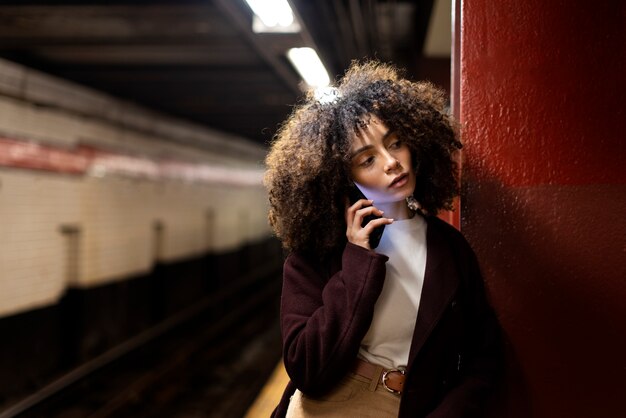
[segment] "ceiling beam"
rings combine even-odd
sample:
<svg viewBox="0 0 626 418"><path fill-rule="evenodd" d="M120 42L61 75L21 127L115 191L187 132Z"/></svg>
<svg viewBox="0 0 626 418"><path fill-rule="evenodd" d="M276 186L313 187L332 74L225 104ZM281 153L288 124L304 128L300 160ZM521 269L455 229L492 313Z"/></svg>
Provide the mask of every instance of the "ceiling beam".
<svg viewBox="0 0 626 418"><path fill-rule="evenodd" d="M250 21L243 13L241 9L237 6L233 0L215 0L215 2L223 11L235 24L248 41L253 48L266 62L286 85L296 94L300 95L301 91L299 86L300 82L299 78L287 67L285 63L276 56L275 51L269 49L267 43L262 43L259 37L252 30Z"/></svg>
<svg viewBox="0 0 626 418"><path fill-rule="evenodd" d="M176 42L207 39L216 36L237 36L236 31L225 22L220 11L208 3L201 5L130 5L126 6L85 4L81 5L46 6L2 6L2 23L0 27L0 39L9 39L13 42L31 42L36 41L40 44L55 43L62 41L75 43L97 43L102 41L113 42L117 40L125 42Z"/></svg>

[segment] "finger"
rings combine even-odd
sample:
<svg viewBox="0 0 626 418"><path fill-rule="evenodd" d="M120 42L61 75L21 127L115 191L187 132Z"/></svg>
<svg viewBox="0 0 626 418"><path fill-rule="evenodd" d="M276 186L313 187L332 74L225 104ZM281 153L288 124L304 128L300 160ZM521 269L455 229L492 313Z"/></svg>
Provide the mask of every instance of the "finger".
<svg viewBox="0 0 626 418"><path fill-rule="evenodd" d="M362 199L360 199L350 206L349 210L353 211L353 212L361 208L366 207L367 207L373 204L373 200Z"/></svg>
<svg viewBox="0 0 626 418"><path fill-rule="evenodd" d="M377 206L369 206L358 209L355 214L361 214L365 216L370 215L382 216L384 212L376 207Z"/></svg>
<svg viewBox="0 0 626 418"><path fill-rule="evenodd" d="M346 221L347 225L351 225L354 221L354 218L356 211L365 206L370 206L373 202L373 201L365 199L360 199L353 204L347 209L346 214Z"/></svg>
<svg viewBox="0 0 626 418"><path fill-rule="evenodd" d="M363 208L356 211L354 218L353 223L358 225L361 226L365 217L370 215L379 216L383 216L384 212L380 210L374 206L370 206Z"/></svg>
<svg viewBox="0 0 626 418"><path fill-rule="evenodd" d="M395 220L391 218L379 218L371 221L362 229L368 234L368 236L372 233L374 229L381 226L386 225L392 224Z"/></svg>

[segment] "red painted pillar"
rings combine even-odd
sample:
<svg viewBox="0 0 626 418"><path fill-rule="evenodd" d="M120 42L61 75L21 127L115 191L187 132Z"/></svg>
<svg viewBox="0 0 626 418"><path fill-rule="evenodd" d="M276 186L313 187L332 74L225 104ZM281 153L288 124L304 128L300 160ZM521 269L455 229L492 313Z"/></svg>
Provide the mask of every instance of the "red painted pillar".
<svg viewBox="0 0 626 418"><path fill-rule="evenodd" d="M460 20L460 61L454 69L460 75L458 97L465 144L461 228L477 252L486 278L488 289L506 335L507 359L506 377L495 416L523 418L612 418L625 415L626 377L626 157L626 3L621 1L461 0L455 18Z"/></svg>

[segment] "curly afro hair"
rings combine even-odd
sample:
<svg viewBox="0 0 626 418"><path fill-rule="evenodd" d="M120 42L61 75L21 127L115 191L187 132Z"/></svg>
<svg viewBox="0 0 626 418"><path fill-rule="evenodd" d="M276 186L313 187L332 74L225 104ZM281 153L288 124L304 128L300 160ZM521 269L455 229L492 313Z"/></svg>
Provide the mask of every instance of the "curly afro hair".
<svg viewBox="0 0 626 418"><path fill-rule="evenodd" d="M461 148L454 121L444 112L445 100L443 91L426 82L412 82L401 77L396 69L390 65L373 61L353 63L335 88L333 100L318 100L312 91L308 92L303 102L296 106L292 114L281 126L273 140L266 162L267 167L264 182L268 190L270 203L269 222L287 250L310 251L322 257L344 245L346 226L344 214L348 192L352 184L349 175L351 141L358 129L368 122L371 115L375 115L400 137L409 146L416 175L414 196L420 203L423 211L433 215L442 209L451 209L453 199L458 193L458 171L453 152Z"/></svg>

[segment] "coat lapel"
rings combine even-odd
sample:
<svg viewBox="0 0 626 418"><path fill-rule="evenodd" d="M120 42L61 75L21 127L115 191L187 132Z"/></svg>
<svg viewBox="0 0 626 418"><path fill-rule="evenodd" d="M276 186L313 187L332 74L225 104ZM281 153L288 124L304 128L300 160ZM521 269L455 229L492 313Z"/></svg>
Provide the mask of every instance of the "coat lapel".
<svg viewBox="0 0 626 418"><path fill-rule="evenodd" d="M416 323L409 356L408 367L410 368L413 361L454 296L459 285L458 275L455 271L454 254L452 254L450 246L446 241L437 219L427 217L428 224L427 235L427 256L424 281Z"/></svg>

